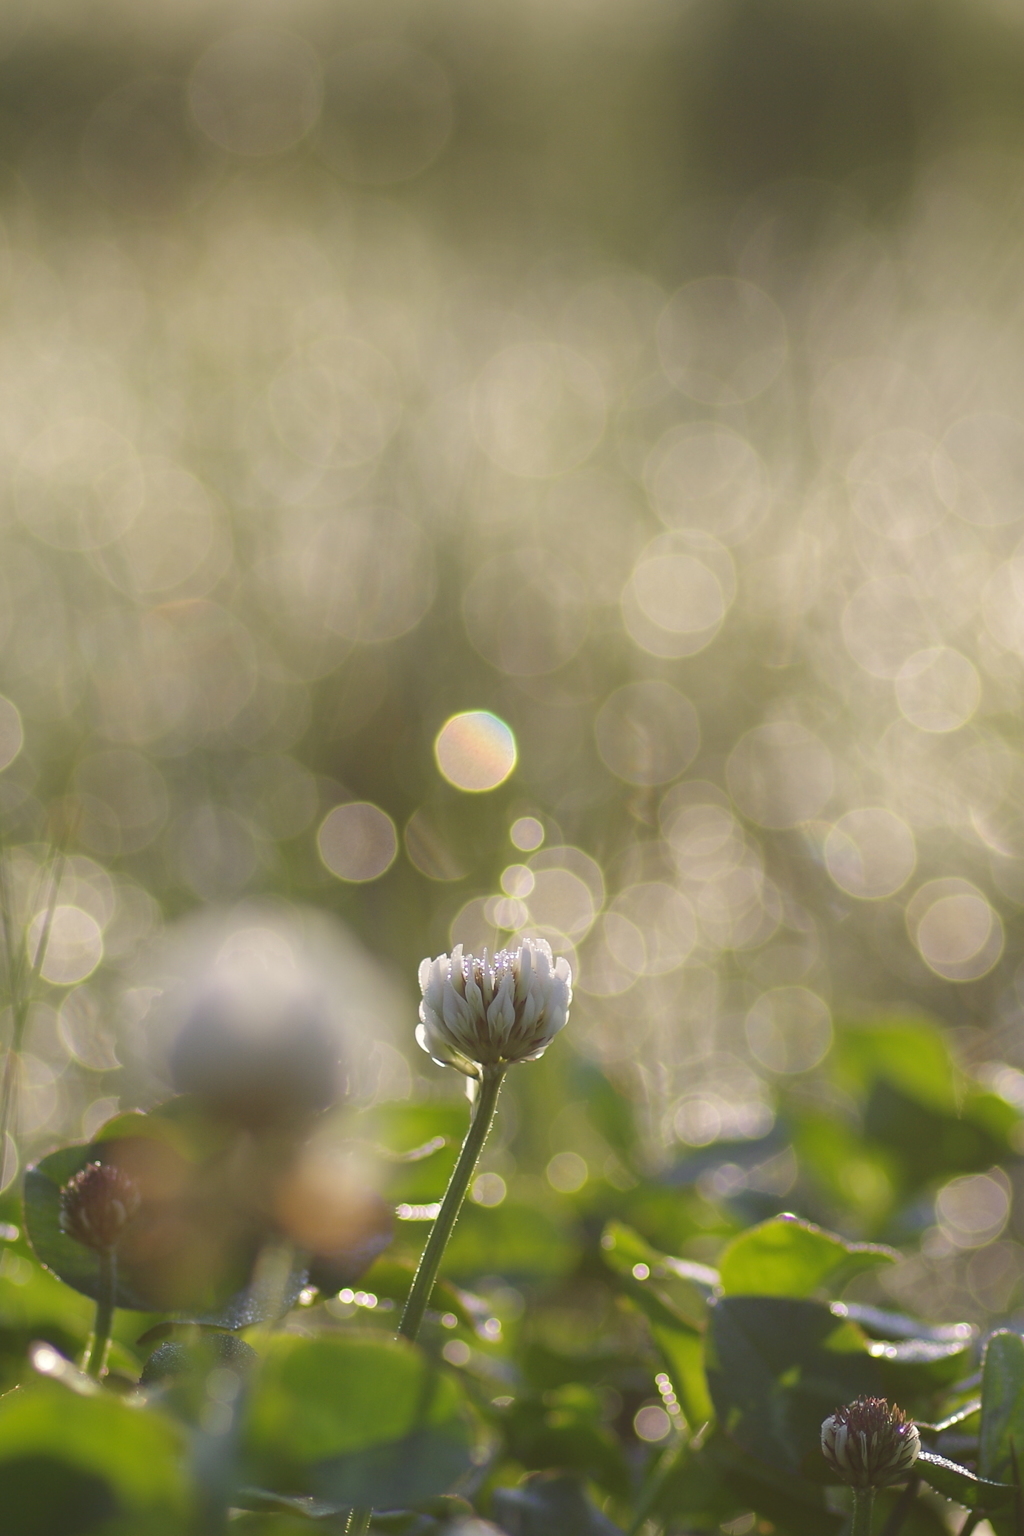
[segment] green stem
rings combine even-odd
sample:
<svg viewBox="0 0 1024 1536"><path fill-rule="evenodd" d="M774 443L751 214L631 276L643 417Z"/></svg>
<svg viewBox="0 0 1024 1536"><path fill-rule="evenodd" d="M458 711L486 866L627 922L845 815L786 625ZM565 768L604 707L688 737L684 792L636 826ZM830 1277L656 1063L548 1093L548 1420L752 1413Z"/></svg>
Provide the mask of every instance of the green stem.
<svg viewBox="0 0 1024 1536"><path fill-rule="evenodd" d="M116 1302L116 1254L112 1248L99 1250L99 1269L98 1292L94 1327L91 1348L84 1368L87 1374L97 1379L101 1376L110 1342Z"/></svg>
<svg viewBox="0 0 1024 1536"><path fill-rule="evenodd" d="M875 1490L871 1488L864 1489L853 1488L853 1516L850 1536L871 1536L871 1529Z"/></svg>
<svg viewBox="0 0 1024 1536"><path fill-rule="evenodd" d="M0 923L3 933L9 995L12 1015L12 1036L6 1057L0 1094L0 1188L6 1155L7 1135L14 1136L13 1125L18 1081L17 1068L25 1041L34 990L44 964L66 859L64 845L58 850L54 850L50 872L51 878L43 923L27 979L24 975L24 957L21 949L14 947L6 864L2 861L4 849L0 846Z"/></svg>
<svg viewBox="0 0 1024 1536"><path fill-rule="evenodd" d="M438 1269L492 1122L505 1069L501 1067L484 1068L472 1120L438 1213L426 1244L409 1293L398 1331L399 1336L415 1341L436 1280Z"/></svg>
<svg viewBox="0 0 1024 1536"><path fill-rule="evenodd" d="M406 1303L397 1335L415 1341L435 1284L440 1263L466 1194L481 1151L493 1121L505 1066L483 1068L471 1122L453 1172L421 1257ZM365 1536L371 1519L372 1510L356 1508L351 1511L346 1527L346 1536Z"/></svg>

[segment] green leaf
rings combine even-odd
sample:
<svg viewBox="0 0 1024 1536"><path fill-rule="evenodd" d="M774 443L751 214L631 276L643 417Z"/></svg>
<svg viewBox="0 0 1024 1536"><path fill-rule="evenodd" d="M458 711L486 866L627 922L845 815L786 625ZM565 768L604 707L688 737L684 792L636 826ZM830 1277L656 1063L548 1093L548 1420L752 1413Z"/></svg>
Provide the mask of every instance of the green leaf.
<svg viewBox="0 0 1024 1536"><path fill-rule="evenodd" d="M889 1015L866 1022L844 1023L839 1029L834 1050L834 1060L841 1073L865 1090L875 1081L883 1079L920 1103L940 1112L956 1113L960 1106L961 1077L954 1062L944 1030L933 1020L924 1016Z"/></svg>
<svg viewBox="0 0 1024 1536"><path fill-rule="evenodd" d="M133 1408L106 1391L82 1396L54 1382L37 1381L0 1398L0 1485L3 1489L3 1528L21 1536L68 1536L78 1529L87 1530L83 1516L122 1520L142 1536L179 1536L188 1514L189 1498L182 1474L186 1448L174 1424L154 1409Z"/></svg>
<svg viewBox="0 0 1024 1536"><path fill-rule="evenodd" d="M872 1087L864 1112L864 1136L886 1148L895 1166L901 1168L905 1186L910 1189L944 1176L988 1169L1004 1157L1008 1150L1004 1138L993 1135L987 1125L975 1123L962 1114L937 1112L881 1079Z"/></svg>
<svg viewBox="0 0 1024 1536"><path fill-rule="evenodd" d="M701 1329L706 1325L708 1304L720 1289L718 1272L705 1265L660 1253L633 1230L616 1220L606 1225L601 1241L602 1257L609 1268L620 1277L626 1291L655 1323L682 1324L692 1329Z"/></svg>
<svg viewBox="0 0 1024 1536"><path fill-rule="evenodd" d="M702 1336L680 1328L660 1325L652 1321L650 1326L653 1341L661 1354L687 1423L693 1433L714 1417L714 1407L709 1393L704 1361L705 1345Z"/></svg>
<svg viewBox="0 0 1024 1536"><path fill-rule="evenodd" d="M696 1262L679 1259L660 1253L630 1228L617 1221L608 1222L601 1240L602 1255L607 1266L618 1276L620 1287L648 1320L653 1341L662 1356L688 1424L693 1431L714 1416L704 1371L704 1352L701 1334L707 1322L709 1305L719 1290L717 1271Z"/></svg>
<svg viewBox="0 0 1024 1536"><path fill-rule="evenodd" d="M569 1272L578 1258L578 1244L564 1221L560 1222L534 1206L506 1200L497 1206L487 1208L469 1203L464 1207L442 1262L442 1274L465 1284L483 1275L501 1274L513 1283L550 1280Z"/></svg>
<svg viewBox="0 0 1024 1536"><path fill-rule="evenodd" d="M186 1215L157 1204L146 1226L144 1204L138 1235L122 1245L118 1258L117 1307L144 1312L173 1312L183 1319L236 1330L281 1314L293 1304L307 1280L305 1262L295 1262L284 1286L263 1287L253 1270L260 1249L252 1234L216 1250L200 1246L208 1231L190 1224ZM25 1231L40 1262L68 1286L96 1301L99 1271L97 1253L66 1235L60 1227L60 1189L88 1163L110 1156L113 1145L135 1148L149 1141L177 1165L183 1158L175 1143L181 1133L175 1125L164 1133L157 1116L118 1116L117 1124L155 1121L144 1138L134 1133L117 1144L109 1135L89 1145L61 1148L27 1170L24 1182ZM210 1256L209 1267L199 1264L199 1254Z"/></svg>
<svg viewBox="0 0 1024 1536"><path fill-rule="evenodd" d="M233 1517L230 1526L231 1536L317 1536L309 1521L314 1517L294 1513L280 1512L266 1513L246 1513ZM331 1525L323 1524L317 1528L334 1536L342 1527L335 1523Z"/></svg>
<svg viewBox="0 0 1024 1536"><path fill-rule="evenodd" d="M806 1221L788 1214L774 1217L740 1234L727 1246L719 1261L722 1288L726 1294L771 1295L801 1297L812 1295L829 1282L836 1284L859 1271L895 1261L899 1257L894 1250L872 1244L849 1242Z"/></svg>
<svg viewBox="0 0 1024 1536"><path fill-rule="evenodd" d="M295 1515L305 1520L322 1519L339 1513L349 1507L332 1501L317 1500L309 1496L286 1495L254 1487L243 1487L235 1490L232 1497L234 1507L257 1512L279 1512Z"/></svg>
<svg viewBox="0 0 1024 1536"><path fill-rule="evenodd" d="M1016 1492L1014 1485L978 1477L962 1466L930 1452L921 1451L914 1465L915 1472L945 1497L973 1510L994 1513L1012 1508Z"/></svg>
<svg viewBox="0 0 1024 1536"><path fill-rule="evenodd" d="M707 1369L708 1385L720 1423L739 1446L772 1467L798 1474L804 1457L819 1448L821 1423L837 1406L861 1395L881 1395L883 1378L880 1366L868 1354L862 1333L847 1319L837 1319L826 1305L797 1298L723 1297L711 1309Z"/></svg>
<svg viewBox="0 0 1024 1536"><path fill-rule="evenodd" d="M261 1487L350 1503L393 1507L404 1506L447 1491L469 1464L469 1440L463 1413L464 1398L460 1386L450 1375L440 1372L417 1346L375 1333L354 1332L313 1338L281 1336L272 1342L250 1402L243 1434L249 1481Z"/></svg>
<svg viewBox="0 0 1024 1536"><path fill-rule="evenodd" d="M375 1106L354 1118L353 1133L370 1144L380 1163L382 1191L392 1203L424 1204L441 1200L450 1177L469 1122L469 1108L464 1099L461 1103L391 1103Z"/></svg>
<svg viewBox="0 0 1024 1536"><path fill-rule="evenodd" d="M930 1325L903 1314L864 1304L851 1302L833 1302L831 1309L834 1315L852 1318L870 1337L885 1340L929 1340L941 1343L955 1343L965 1347L977 1339L977 1329L969 1323Z"/></svg>
<svg viewBox="0 0 1024 1536"><path fill-rule="evenodd" d="M46 1341L69 1358L77 1355L84 1344L93 1322L94 1308L86 1299L48 1273L25 1246L4 1244L0 1249L0 1393L30 1374L25 1354L31 1341Z"/></svg>
<svg viewBox="0 0 1024 1536"><path fill-rule="evenodd" d="M685 1530L717 1530L724 1522L751 1511L789 1536L835 1536L843 1524L842 1516L829 1511L824 1488L754 1462L720 1433L715 1432L698 1451L684 1450L670 1467L651 1509L664 1519Z"/></svg>
<svg viewBox="0 0 1024 1536"><path fill-rule="evenodd" d="M973 1338L947 1341L923 1338L895 1341L870 1341L867 1352L882 1366L885 1395L903 1403L948 1387L963 1377L970 1369L974 1359Z"/></svg>
<svg viewBox="0 0 1024 1536"><path fill-rule="evenodd" d="M978 1471L980 1476L998 1482L1014 1481L1014 1455L1019 1463L1024 1462L1024 1339L1016 1332L1004 1330L991 1335L985 1350L982 1378L982 1405L978 1452Z"/></svg>
<svg viewBox="0 0 1024 1536"><path fill-rule="evenodd" d="M565 1475L548 1475L541 1473L528 1478L516 1488L497 1488L492 1495L493 1514L507 1536L622 1536L621 1529L589 1502L578 1480Z"/></svg>
<svg viewBox="0 0 1024 1536"><path fill-rule="evenodd" d="M518 1398L500 1417L509 1456L529 1470L560 1468L588 1477L613 1495L625 1499L629 1497L631 1477L620 1442L601 1421L603 1404L596 1391L578 1384L571 1384L547 1393L541 1398L525 1396Z"/></svg>

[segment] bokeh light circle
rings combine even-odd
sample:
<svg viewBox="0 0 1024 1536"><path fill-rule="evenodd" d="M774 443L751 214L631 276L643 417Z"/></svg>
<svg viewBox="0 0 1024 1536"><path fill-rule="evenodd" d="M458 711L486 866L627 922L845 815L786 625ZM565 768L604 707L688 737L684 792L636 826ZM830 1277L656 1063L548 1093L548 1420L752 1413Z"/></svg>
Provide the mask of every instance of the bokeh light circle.
<svg viewBox="0 0 1024 1536"><path fill-rule="evenodd" d="M397 854L398 840L394 822L382 809L370 802L350 802L334 807L326 816L317 833L318 848L324 864L337 878L352 883L364 883L377 879L389 869Z"/></svg>
<svg viewBox="0 0 1024 1536"><path fill-rule="evenodd" d="M492 461L516 476L542 478L566 473L589 457L605 432L606 401L600 375L588 359L570 349L548 343L519 343L508 347L490 359L477 381L472 398L472 419L480 448Z"/></svg>
<svg viewBox="0 0 1024 1536"><path fill-rule="evenodd" d="M726 772L729 789L740 810L752 821L767 828L780 829L796 826L818 815L831 797L834 787L834 771L830 751L820 740L799 723L782 720L757 727L743 736L728 759Z"/></svg>
<svg viewBox="0 0 1024 1536"><path fill-rule="evenodd" d="M999 1170L995 1176L983 1173L958 1177L951 1180L939 1191L935 1203L937 1220L943 1235L957 1249L978 1249L997 1238L1005 1226L1010 1213L1010 1193L1005 1176Z"/></svg>
<svg viewBox="0 0 1024 1536"><path fill-rule="evenodd" d="M489 559L478 568L464 589L462 607L467 636L478 653L499 670L514 676L537 676L556 670L572 659L585 640L589 622L587 592L581 580L564 561L553 562L542 548L519 548Z"/></svg>
<svg viewBox="0 0 1024 1536"><path fill-rule="evenodd" d="M883 899L896 893L911 876L916 865L916 851L913 833L901 818L884 806L856 808L843 815L828 832L824 846L825 864L834 883L849 895L866 900Z"/></svg>
<svg viewBox="0 0 1024 1536"><path fill-rule="evenodd" d="M241 27L212 44L195 65L189 85L188 100L192 116L203 133L222 149L248 158L279 154L297 143L310 131L321 110L323 90L322 72L317 56L309 44L295 34L272 27Z"/></svg>
<svg viewBox="0 0 1024 1536"><path fill-rule="evenodd" d="M948 429L943 445L954 467L957 483L953 503L957 514L970 523L989 528L1017 521L1022 515L1020 492L1021 477L1024 473L1024 425L1018 420L1000 412L980 412L960 418Z"/></svg>
<svg viewBox="0 0 1024 1536"><path fill-rule="evenodd" d="M0 694L0 771L6 769L18 756L24 744L24 732L20 712L10 700Z"/></svg>
<svg viewBox="0 0 1024 1536"><path fill-rule="evenodd" d="M658 536L643 552L622 592L621 604L623 620L631 639L647 653L668 658L694 655L712 643L736 594L735 566L729 553L714 537L696 530Z"/></svg>
<svg viewBox="0 0 1024 1536"><path fill-rule="evenodd" d="M437 735L434 746L435 759L442 776L455 787L466 792L479 793L495 789L507 779L516 765L517 749L514 735L507 723L488 711L478 710L460 713L447 720Z"/></svg>
<svg viewBox="0 0 1024 1536"><path fill-rule="evenodd" d="M908 931L922 959L929 969L946 980L963 982L976 980L988 973L999 960L1004 944L1004 932L1001 919L983 893L968 880L952 877L928 881L916 891L907 906L906 919Z"/></svg>
<svg viewBox="0 0 1024 1536"><path fill-rule="evenodd" d="M516 819L513 823L510 830L510 839L514 846L524 852L532 852L543 844L545 836L543 824L534 816L524 816Z"/></svg>
<svg viewBox="0 0 1024 1536"><path fill-rule="evenodd" d="M751 400L768 388L783 367L788 349L786 323L776 303L763 290L748 282L725 276L712 276L687 283L669 300L657 324L657 344L665 374L680 392L703 404L719 406L735 405Z"/></svg>
<svg viewBox="0 0 1024 1536"><path fill-rule="evenodd" d="M102 930L95 917L77 905L59 904L53 910L40 975L53 985L70 986L83 981L96 969L103 957L104 950ZM29 926L27 938L29 955L35 957L44 932L47 916L46 911L39 911Z"/></svg>
<svg viewBox="0 0 1024 1536"><path fill-rule="evenodd" d="M966 724L977 708L981 698L981 681L977 670L967 657L949 646L935 646L916 652L906 660L895 679L896 697L904 717L921 730L938 734L954 731Z"/></svg>
<svg viewBox="0 0 1024 1536"><path fill-rule="evenodd" d="M670 429L653 448L644 466L644 478L656 510L668 528L702 530L728 545L740 543L756 528L770 509L772 489L766 466L752 444L731 429L712 423L688 424Z"/></svg>
<svg viewBox="0 0 1024 1536"><path fill-rule="evenodd" d="M679 776L695 758L700 742L700 731L697 713L690 700L669 683L659 680L646 680L625 685L612 693L601 706L595 721L595 735L599 753L604 763L615 776L631 784L649 786L664 784Z"/></svg>
<svg viewBox="0 0 1024 1536"><path fill-rule="evenodd" d="M773 1073L796 1074L810 1070L822 1060L831 1045L833 1035L830 1009L818 994L802 986L783 986L768 990L753 1004L746 1017L746 1034L751 1053L760 1064Z"/></svg>

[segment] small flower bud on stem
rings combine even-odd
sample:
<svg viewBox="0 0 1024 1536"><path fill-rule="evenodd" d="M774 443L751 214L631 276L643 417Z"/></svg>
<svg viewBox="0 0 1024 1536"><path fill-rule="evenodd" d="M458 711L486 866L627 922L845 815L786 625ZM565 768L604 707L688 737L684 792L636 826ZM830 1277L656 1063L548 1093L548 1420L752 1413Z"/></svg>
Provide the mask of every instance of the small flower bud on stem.
<svg viewBox="0 0 1024 1536"><path fill-rule="evenodd" d="M117 1270L116 1251L125 1229L137 1213L141 1200L139 1187L128 1174L115 1166L92 1162L82 1169L60 1190L60 1227L65 1234L96 1253L98 1262L96 1313L91 1345L84 1366L87 1374L97 1378L102 1374L111 1337L117 1290Z"/></svg>
<svg viewBox="0 0 1024 1536"><path fill-rule="evenodd" d="M838 1409L822 1423L821 1444L823 1456L838 1480L853 1488L853 1518L851 1536L870 1536L875 1489L894 1483L911 1471L919 1453L920 1441L916 1425L902 1410L880 1398L861 1398Z"/></svg>
<svg viewBox="0 0 1024 1536"><path fill-rule="evenodd" d="M492 1123L503 1078L510 1064L537 1060L566 1023L572 998L570 965L563 957L555 960L545 940L526 937L517 949L476 957L456 945L450 954L423 961L419 975L422 998L417 1041L438 1064L452 1066L478 1082L473 1117L413 1281L397 1333L415 1342L436 1279L440 1263ZM370 1509L353 1509L346 1527L346 1536L365 1536L371 1517Z"/></svg>

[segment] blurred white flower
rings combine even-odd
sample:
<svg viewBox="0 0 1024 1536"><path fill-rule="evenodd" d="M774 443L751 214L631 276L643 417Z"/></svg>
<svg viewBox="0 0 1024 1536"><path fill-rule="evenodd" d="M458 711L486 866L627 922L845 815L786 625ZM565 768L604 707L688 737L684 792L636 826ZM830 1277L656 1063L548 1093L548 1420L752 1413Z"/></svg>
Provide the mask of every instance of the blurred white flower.
<svg viewBox="0 0 1024 1536"><path fill-rule="evenodd" d="M919 1432L912 1420L900 1409L879 1398L862 1398L840 1408L823 1422L821 1430L822 1453L830 1468L841 1481L862 1489L882 1487L896 1481L907 1473L916 1461L920 1448Z"/></svg>
<svg viewBox="0 0 1024 1536"><path fill-rule="evenodd" d="M516 950L498 952L494 957L465 955L460 944L450 954L422 961L418 975L423 998L419 1013L418 1042L440 1065L452 1065L470 1077L480 1077L481 1069L539 1058L566 1022L572 996L570 964L563 958L554 959L549 945L541 939L526 938Z"/></svg>

